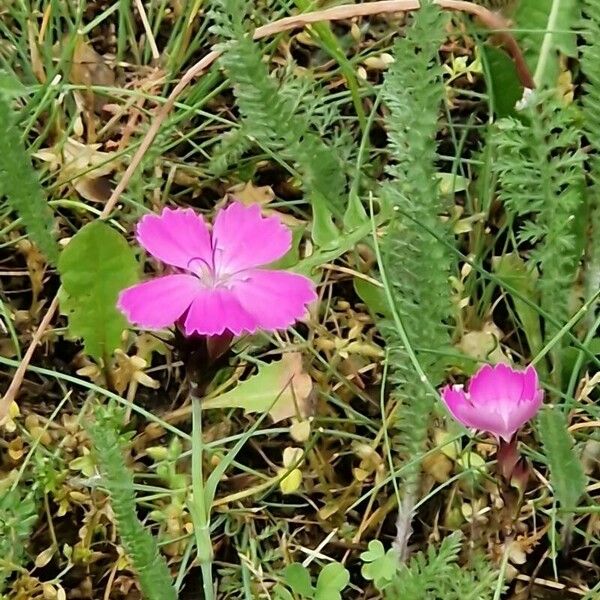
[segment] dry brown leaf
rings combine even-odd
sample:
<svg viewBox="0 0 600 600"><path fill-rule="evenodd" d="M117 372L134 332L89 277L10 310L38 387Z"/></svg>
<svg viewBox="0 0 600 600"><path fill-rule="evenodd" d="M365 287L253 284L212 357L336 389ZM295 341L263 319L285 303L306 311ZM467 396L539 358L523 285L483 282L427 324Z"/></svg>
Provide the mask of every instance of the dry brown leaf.
<svg viewBox="0 0 600 600"><path fill-rule="evenodd" d="M424 456L422 463L424 471L428 474L438 483L445 483L449 478L453 469L453 464L451 460L441 452L434 452Z"/></svg>
<svg viewBox="0 0 600 600"><path fill-rule="evenodd" d="M102 56L95 51L93 47L86 42L83 38L79 38L76 43L73 55L72 66L69 75L69 79L71 83L88 87L94 86L113 87L115 84L115 76L113 71L106 63ZM105 101L101 95L95 93L89 88L84 95L84 100L88 109L100 110Z"/></svg>
<svg viewBox="0 0 600 600"><path fill-rule="evenodd" d="M246 205L258 204L261 206L263 214L267 216L275 215L286 225L291 228L296 228L305 225L305 222L288 213L280 212L274 209L268 208L268 204L274 200L276 196L271 186L255 186L253 182L249 182L238 184L228 189L228 195ZM223 206L228 202L226 197L217 207Z"/></svg>
<svg viewBox="0 0 600 600"><path fill-rule="evenodd" d="M255 186L251 180L245 183L238 184L228 189L228 193L230 194L245 205L258 204L262 206L269 203L275 199L275 195L271 187L272 186Z"/></svg>
<svg viewBox="0 0 600 600"><path fill-rule="evenodd" d="M488 361L492 363L510 363L510 361L503 351L500 345L500 341L503 337L502 331L493 323L486 323L480 331L470 331L465 334L456 346L463 353L479 361Z"/></svg>
<svg viewBox="0 0 600 600"><path fill-rule="evenodd" d="M113 370L112 375L112 382L118 393L123 394L133 381L148 388L157 389L161 384L152 378L144 372L148 365L147 361L139 356L129 356L121 350L117 348L115 355L116 366Z"/></svg>
<svg viewBox="0 0 600 600"><path fill-rule="evenodd" d="M39 50L37 30L35 24L37 20L33 19L27 23L27 29L31 63L31 69L40 83L46 83L46 76L43 61Z"/></svg>
<svg viewBox="0 0 600 600"><path fill-rule="evenodd" d="M82 198L94 202L105 203L112 190L108 176L114 172L120 163L115 153L100 151L101 144L85 144L69 137L63 144L41 150L35 153L34 156L48 163L51 170L60 170L59 183L71 183Z"/></svg>

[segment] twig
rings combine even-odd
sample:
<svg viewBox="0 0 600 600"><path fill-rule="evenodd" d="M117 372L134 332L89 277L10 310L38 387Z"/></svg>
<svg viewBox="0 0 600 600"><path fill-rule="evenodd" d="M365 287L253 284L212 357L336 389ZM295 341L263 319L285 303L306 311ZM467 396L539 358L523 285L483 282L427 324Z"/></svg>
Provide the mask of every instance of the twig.
<svg viewBox="0 0 600 600"><path fill-rule="evenodd" d="M175 104L176 100L189 84L199 75L203 73L221 54L219 51L213 50L202 59L191 67L183 76L179 82L172 91L166 101L157 113L143 139L121 179L108 200L100 216L101 219L105 219L110 215L120 196L126 187L141 161L146 152L154 140L162 124Z"/></svg>
<svg viewBox="0 0 600 600"><path fill-rule="evenodd" d="M341 20L370 15L414 11L420 8L420 0L380 0L361 4L343 5L328 9L306 13L284 18L256 29L252 39L257 40L317 22ZM194 79L199 76L217 60L221 52L214 49L187 70L156 114L139 147L119 182L113 191L99 217L104 220L109 216L152 143L179 96ZM496 31L501 38L505 47L512 57L522 84L531 90L536 86L516 40L509 32L510 23L500 15L474 3L462 0L434 0L442 9L463 12L475 16L488 28ZM21 362L5 395L0 401L0 419L7 415L10 405L17 395L34 352L58 307L58 297L56 296L49 307L35 334Z"/></svg>
<svg viewBox="0 0 600 600"><path fill-rule="evenodd" d="M0 400L0 420L4 418L8 413L10 406L15 399L22 384L26 371L35 351L52 319L58 307L59 302L57 294L54 298L33 336L32 340L21 362L14 375L10 385L5 395Z"/></svg>

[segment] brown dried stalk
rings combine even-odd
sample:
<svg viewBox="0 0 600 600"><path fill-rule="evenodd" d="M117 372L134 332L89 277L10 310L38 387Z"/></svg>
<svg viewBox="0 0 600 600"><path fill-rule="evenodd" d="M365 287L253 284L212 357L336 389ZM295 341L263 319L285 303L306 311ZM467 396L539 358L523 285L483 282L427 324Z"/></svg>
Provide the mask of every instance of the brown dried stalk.
<svg viewBox="0 0 600 600"><path fill-rule="evenodd" d="M328 9L301 14L281 19L256 29L252 39L257 40L318 22L342 20L371 15L414 11L420 8L420 0L380 0L366 3L342 5ZM186 71L177 85L173 88L166 101L157 112L139 147L122 177L109 198L100 216L103 220L109 216L117 202L156 136L179 96L194 79L204 73L220 56L220 52L214 49ZM480 20L484 25L498 34L514 62L521 81L525 87L533 89L535 85L522 53L515 39L510 33L510 23L500 15L474 3L462 0L434 0L443 9L471 14ZM41 321L4 397L0 401L0 420L8 413L10 405L17 395L36 347L40 342L58 307L58 298L55 297L42 321Z"/></svg>

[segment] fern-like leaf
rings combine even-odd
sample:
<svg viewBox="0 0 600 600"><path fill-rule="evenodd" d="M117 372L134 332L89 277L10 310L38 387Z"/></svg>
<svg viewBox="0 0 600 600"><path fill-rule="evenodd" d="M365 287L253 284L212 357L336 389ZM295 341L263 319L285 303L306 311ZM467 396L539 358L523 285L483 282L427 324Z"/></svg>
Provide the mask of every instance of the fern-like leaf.
<svg viewBox="0 0 600 600"><path fill-rule="evenodd" d="M384 99L390 112L387 122L389 141L395 163L389 171L393 178L382 190L383 202L394 207L396 214L381 245L386 275L391 285L391 296L411 347L438 348L448 346L450 342L447 325L452 313L449 280L452 260L445 242L450 234L440 217L444 207L439 196L435 165L438 115L444 96L442 72L438 59L439 47L444 37L445 17L436 5L427 4L417 13L406 37L396 42L394 49L394 62L387 75L384 86ZM400 405L398 409L398 437L402 440L401 456L413 465L406 472L404 500L399 510L397 546L402 556L405 552L407 539L410 534L410 521L420 478L420 466L415 458L425 450L429 420L436 398L432 390L443 379L443 367L430 353L412 352L395 325L387 323L382 326L389 347L392 367L391 379L395 386L394 394ZM424 382L414 363L415 356L429 383Z"/></svg>
<svg viewBox="0 0 600 600"><path fill-rule="evenodd" d="M220 17L223 24L217 29L224 32L228 23L236 37L224 46L224 51L220 60L233 84L237 105L241 113L243 126L247 134L261 145L281 154L285 158L297 164L312 207L314 220L313 237L320 246L326 244L338 235L331 218L343 216L343 194L345 186L345 178L340 160L335 149L324 142L313 129L306 113L297 110L296 102L289 96L280 92L278 84L270 76L258 46L236 25L239 8L233 10L229 2L223 2L224 16ZM230 13L237 10L235 16Z"/></svg>
<svg viewBox="0 0 600 600"><path fill-rule="evenodd" d="M401 565L398 573L391 585L385 590L385 600L465 600L491 600L495 588L496 572L483 557L475 556L471 568L462 567L457 562L461 546L461 534L457 532L445 538L437 551L431 545L426 552L421 552L412 558L408 565Z"/></svg>
<svg viewBox="0 0 600 600"><path fill-rule="evenodd" d="M21 139L21 132L16 123L16 118L9 102L4 95L0 93L0 125L2 132L0 136L0 197L5 196L10 207L20 216L31 239L40 249L52 264L56 264L59 254L58 245L52 233L54 225L53 213L47 202L42 188Z"/></svg>
<svg viewBox="0 0 600 600"><path fill-rule="evenodd" d="M570 299L583 249L582 221L584 176L583 171L584 155L580 148L580 134L574 123L573 109L561 104L552 93L546 92L533 99L524 112L524 119L504 119L500 121L495 139L498 155L493 165L500 182L500 198L511 213L522 221L518 239L525 248L534 247L530 254L530 268L541 271L537 283L540 292L542 308L559 322L566 322L570 315ZM547 342L557 333L559 327L546 322L545 335ZM554 372L556 377L560 377L559 347L553 354Z"/></svg>
<svg viewBox="0 0 600 600"><path fill-rule="evenodd" d="M0 564L0 598L5 589L6 583L11 573L19 568L26 555L26 546L38 517L37 499L35 485L33 490L25 492L19 488L4 490L0 494L0 556L2 560Z"/></svg>
<svg viewBox="0 0 600 600"><path fill-rule="evenodd" d="M124 462L119 436L111 418L102 411L98 411L96 422L88 428L107 488L110 494L112 507L117 521L118 529L123 545L138 575L141 588L145 598L149 600L176 600L177 596L168 567L164 559L159 553L156 541L140 522L136 513L133 477Z"/></svg>
<svg viewBox="0 0 600 600"><path fill-rule="evenodd" d="M590 175L593 185L589 198L588 215L588 242L586 252L586 268L585 273L586 295L589 299L600 287L600 245L598 241L600 237L600 4L594 0L584 0L583 5L584 19L583 26L585 43L581 55L581 63L586 81L584 85L583 110L586 136L595 153L590 162Z"/></svg>

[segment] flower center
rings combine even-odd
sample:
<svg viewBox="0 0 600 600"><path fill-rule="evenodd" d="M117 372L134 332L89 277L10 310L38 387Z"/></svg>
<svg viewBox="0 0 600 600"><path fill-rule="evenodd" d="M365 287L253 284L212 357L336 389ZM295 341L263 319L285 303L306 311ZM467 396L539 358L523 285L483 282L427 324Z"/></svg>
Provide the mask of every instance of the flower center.
<svg viewBox="0 0 600 600"><path fill-rule="evenodd" d="M204 287L211 288L217 287L219 282L214 267L205 260L198 257L197 258L193 258L188 262L187 269L193 274L200 279Z"/></svg>
<svg viewBox="0 0 600 600"><path fill-rule="evenodd" d="M190 272L200 279L204 287L209 289L222 288L227 288L234 276L228 273L218 272L212 264L201 258L194 258L189 261L187 268Z"/></svg>

